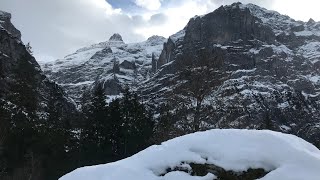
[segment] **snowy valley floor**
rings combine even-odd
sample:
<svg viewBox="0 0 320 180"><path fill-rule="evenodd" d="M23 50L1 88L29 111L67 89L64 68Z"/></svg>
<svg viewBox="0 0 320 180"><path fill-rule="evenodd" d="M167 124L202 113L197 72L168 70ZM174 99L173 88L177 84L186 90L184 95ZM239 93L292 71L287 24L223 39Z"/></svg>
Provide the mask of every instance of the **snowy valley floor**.
<svg viewBox="0 0 320 180"><path fill-rule="evenodd" d="M252 174L262 180L319 180L320 174L320 152L316 147L300 138L293 135L270 131L246 130L239 130L235 129L221 130L216 129L203 132L199 132L187 135L170 140L159 145L155 145L148 148L129 158L109 164L94 166L80 168L60 178L60 180L122 180L126 179L141 180L202 180L223 179L220 174L213 174L212 171L219 173L219 169L223 168L223 171L238 172L238 175L244 174L244 176ZM205 175L198 175L196 170L191 168L199 167L199 165L203 165L210 171Z"/></svg>

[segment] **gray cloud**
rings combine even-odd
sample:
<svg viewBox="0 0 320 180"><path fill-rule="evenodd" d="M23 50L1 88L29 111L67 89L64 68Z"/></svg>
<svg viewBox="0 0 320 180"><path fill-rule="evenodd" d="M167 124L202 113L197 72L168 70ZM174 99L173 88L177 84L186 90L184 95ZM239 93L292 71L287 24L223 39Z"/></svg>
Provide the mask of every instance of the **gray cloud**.
<svg viewBox="0 0 320 180"><path fill-rule="evenodd" d="M159 25L164 24L167 20L167 16L161 13L157 13L157 14L152 15L149 21L150 24L153 25Z"/></svg>

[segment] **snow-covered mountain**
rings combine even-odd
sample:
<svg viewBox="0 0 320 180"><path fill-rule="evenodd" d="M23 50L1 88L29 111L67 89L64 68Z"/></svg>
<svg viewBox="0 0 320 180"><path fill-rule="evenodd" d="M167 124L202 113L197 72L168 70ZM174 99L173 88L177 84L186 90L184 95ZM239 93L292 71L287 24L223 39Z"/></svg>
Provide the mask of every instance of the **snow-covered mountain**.
<svg viewBox="0 0 320 180"><path fill-rule="evenodd" d="M158 58L161 52L165 38L158 36L153 36L149 38L144 42L127 44L123 42L121 35L115 34L107 41L103 42L79 49L74 53L67 56L63 59L59 59L53 62L42 65L44 71L51 79L55 81L65 89L69 95L79 102L80 97L85 89L88 90L94 86L94 83L103 83L107 94L110 97L119 95L126 85L134 88L137 83L146 80L151 74L151 66L152 58Z"/></svg>
<svg viewBox="0 0 320 180"><path fill-rule="evenodd" d="M320 176L320 151L314 146L304 140L292 135L284 134L270 131L242 130L232 129L234 130L213 130L191 134L176 138L158 145L152 146L129 158L109 164L80 168L60 178L60 180L122 180L126 179L145 180L202 180L225 179L242 179L251 180L255 179L268 180L318 180Z"/></svg>
<svg viewBox="0 0 320 180"><path fill-rule="evenodd" d="M88 91L98 83L103 83L107 95L112 96L119 95L125 86L129 86L137 92L149 106L157 113L155 117L161 116L161 107L167 106L174 117L174 127L182 129L186 132L215 128L266 128L296 134L316 144L320 143L320 23L311 19L307 22L297 21L277 12L268 10L252 4L235 3L227 6L222 6L213 12L203 16L197 16L191 19L184 29L169 37L166 43L164 38L155 36L142 43L125 44L120 35L114 35L110 40L81 49L74 53L52 63L44 64L43 68L46 74L65 88L68 93L78 102L83 92Z"/></svg>
<svg viewBox="0 0 320 180"><path fill-rule="evenodd" d="M164 105L170 106L175 115L177 128L187 123L185 129L232 128L267 128L299 135L315 143L319 143L320 101L320 23L312 20L308 22L296 21L287 16L250 4L235 3L228 6L222 6L213 12L206 15L193 17L183 30L170 37L164 47L159 59L155 62L157 66L155 75L147 81L141 84L139 91L151 107L158 108ZM194 127L188 127L191 121Z"/></svg>

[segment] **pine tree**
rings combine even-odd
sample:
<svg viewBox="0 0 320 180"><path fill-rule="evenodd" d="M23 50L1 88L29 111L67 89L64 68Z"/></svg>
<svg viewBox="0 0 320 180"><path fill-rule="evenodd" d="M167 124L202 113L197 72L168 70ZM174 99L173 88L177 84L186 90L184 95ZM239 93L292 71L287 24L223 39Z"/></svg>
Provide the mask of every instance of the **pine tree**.
<svg viewBox="0 0 320 180"><path fill-rule="evenodd" d="M101 84L99 84L96 88L95 92L94 92L93 96L89 109L88 119L87 123L88 127L91 127L90 132L88 132L95 140L99 140L95 142L99 145L100 144L101 144L102 139L99 138L101 138L101 134L100 132L103 127L102 128L103 123L106 119L107 115L106 106L107 106L105 100L106 99L103 88Z"/></svg>
<svg viewBox="0 0 320 180"><path fill-rule="evenodd" d="M224 80L228 75L223 71L219 68L222 68L224 60L223 53L220 49L204 48L196 50L196 53L186 54L183 61L177 62L178 63L182 63L184 64L178 67L180 82L182 78L185 81L174 89L175 94L179 94L184 96L189 99L189 104L195 104L192 110L188 107L189 112L192 111L193 117L192 122L189 122L190 126L193 132L201 130L202 117L201 116L204 106L203 102L209 95L213 89L221 85ZM185 101L184 97L181 102Z"/></svg>
<svg viewBox="0 0 320 180"><path fill-rule="evenodd" d="M48 126L53 128L56 129L63 129L64 127L61 117L61 112L59 111L58 104L55 104L55 100L53 99L51 99L48 103L48 116L46 121Z"/></svg>
<svg viewBox="0 0 320 180"><path fill-rule="evenodd" d="M86 165L90 165L104 163L109 159L111 152L111 145L109 136L110 132L110 126L108 122L108 110L106 100L106 98L102 84L98 84L93 94L93 96L89 103L88 103L82 108L86 110L85 118L85 124L82 137L82 144L83 152L86 156L89 155L95 155L84 160Z"/></svg>
<svg viewBox="0 0 320 180"><path fill-rule="evenodd" d="M122 154L121 148L123 145L122 139L123 139L121 131L124 124L123 119L123 115L120 106L120 100L118 99L114 99L109 105L108 117L110 125L110 131L109 129L110 134L110 138L109 136L112 146L112 150L114 158L113 160L121 159L122 157L121 152Z"/></svg>
<svg viewBox="0 0 320 180"><path fill-rule="evenodd" d="M1 156L2 149L5 142L7 138L9 132L10 124L10 113L6 106L6 104L4 100L0 99L0 132L0 154Z"/></svg>
<svg viewBox="0 0 320 180"><path fill-rule="evenodd" d="M160 115L159 115L157 124L155 130L156 128L155 133L156 133L154 138L155 138L156 143L160 143L170 139L173 138L174 128L173 114L170 111L170 107L166 104L160 108Z"/></svg>
<svg viewBox="0 0 320 180"><path fill-rule="evenodd" d="M124 93L124 97L122 98L121 105L121 109L123 117L123 124L121 128L122 140L123 147L122 148L123 156L125 157L133 154L145 148L150 144L150 140L153 133L154 124L151 117L150 113L145 109L144 105L140 103L136 94L132 94L127 88Z"/></svg>
<svg viewBox="0 0 320 180"><path fill-rule="evenodd" d="M29 55L25 55L25 57L17 61L17 65L14 71L14 72L16 76L16 81L15 83L11 85L11 90L13 93L9 95L8 100L17 106L17 111L22 111L32 123L35 123L37 120L36 112L38 108L38 97L37 86L38 88L36 76L37 73L33 65L27 60Z"/></svg>
<svg viewBox="0 0 320 180"><path fill-rule="evenodd" d="M4 153L6 158L8 159L8 167L12 172L18 167L23 166L24 163L29 161L26 157L27 153L33 151L33 146L36 140L35 132L36 123L39 121L36 114L38 106L38 96L36 80L36 71L31 63L28 61L30 54L25 54L25 56L17 60L17 63L13 72L15 76L15 82L10 85L10 90L12 93L7 95L5 101L10 102L11 105L9 115L7 118L10 123L8 129L10 132L7 136Z"/></svg>
<svg viewBox="0 0 320 180"><path fill-rule="evenodd" d="M8 138L10 131L10 114L6 106L6 104L4 100L0 99L0 139L0 180L7 172L8 163L7 165L8 159L4 154L6 146L6 142Z"/></svg>
<svg viewBox="0 0 320 180"><path fill-rule="evenodd" d="M267 111L266 111L264 119L264 127L265 125L264 129L273 130L275 130L272 120L270 116L270 114L269 110Z"/></svg>
<svg viewBox="0 0 320 180"><path fill-rule="evenodd" d="M83 108L85 115L85 125L83 129L81 144L81 150L80 157L83 157L81 165L91 165L105 163L125 158L138 152L144 149L150 145L153 129L153 122L150 114L146 109L143 104L140 103L137 95L133 94L128 90L125 91L123 98L113 100L108 107L105 101L105 97L103 89L101 85L98 85L90 102L86 102Z"/></svg>

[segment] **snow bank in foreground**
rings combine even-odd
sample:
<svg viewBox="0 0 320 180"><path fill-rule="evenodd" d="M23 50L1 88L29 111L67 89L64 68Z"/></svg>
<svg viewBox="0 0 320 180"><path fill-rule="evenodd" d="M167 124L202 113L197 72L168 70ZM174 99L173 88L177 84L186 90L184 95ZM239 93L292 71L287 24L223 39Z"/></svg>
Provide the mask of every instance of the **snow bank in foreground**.
<svg viewBox="0 0 320 180"><path fill-rule="evenodd" d="M127 179L140 180L211 180L216 178L213 174L209 174L203 177L196 177L180 171L174 171L160 177L169 167L173 168L179 166L182 162L204 164L204 163L217 165L227 170L240 171L244 171L250 168L262 168L271 172L261 179L266 180L319 180L320 176L320 151L315 147L309 143L295 136L271 131L243 130L229 130L213 130L191 134L176 138L163 143L160 145L155 145L148 148L129 158L116 162L108 164L88 167L80 168L60 178L60 180L123 180Z"/></svg>

